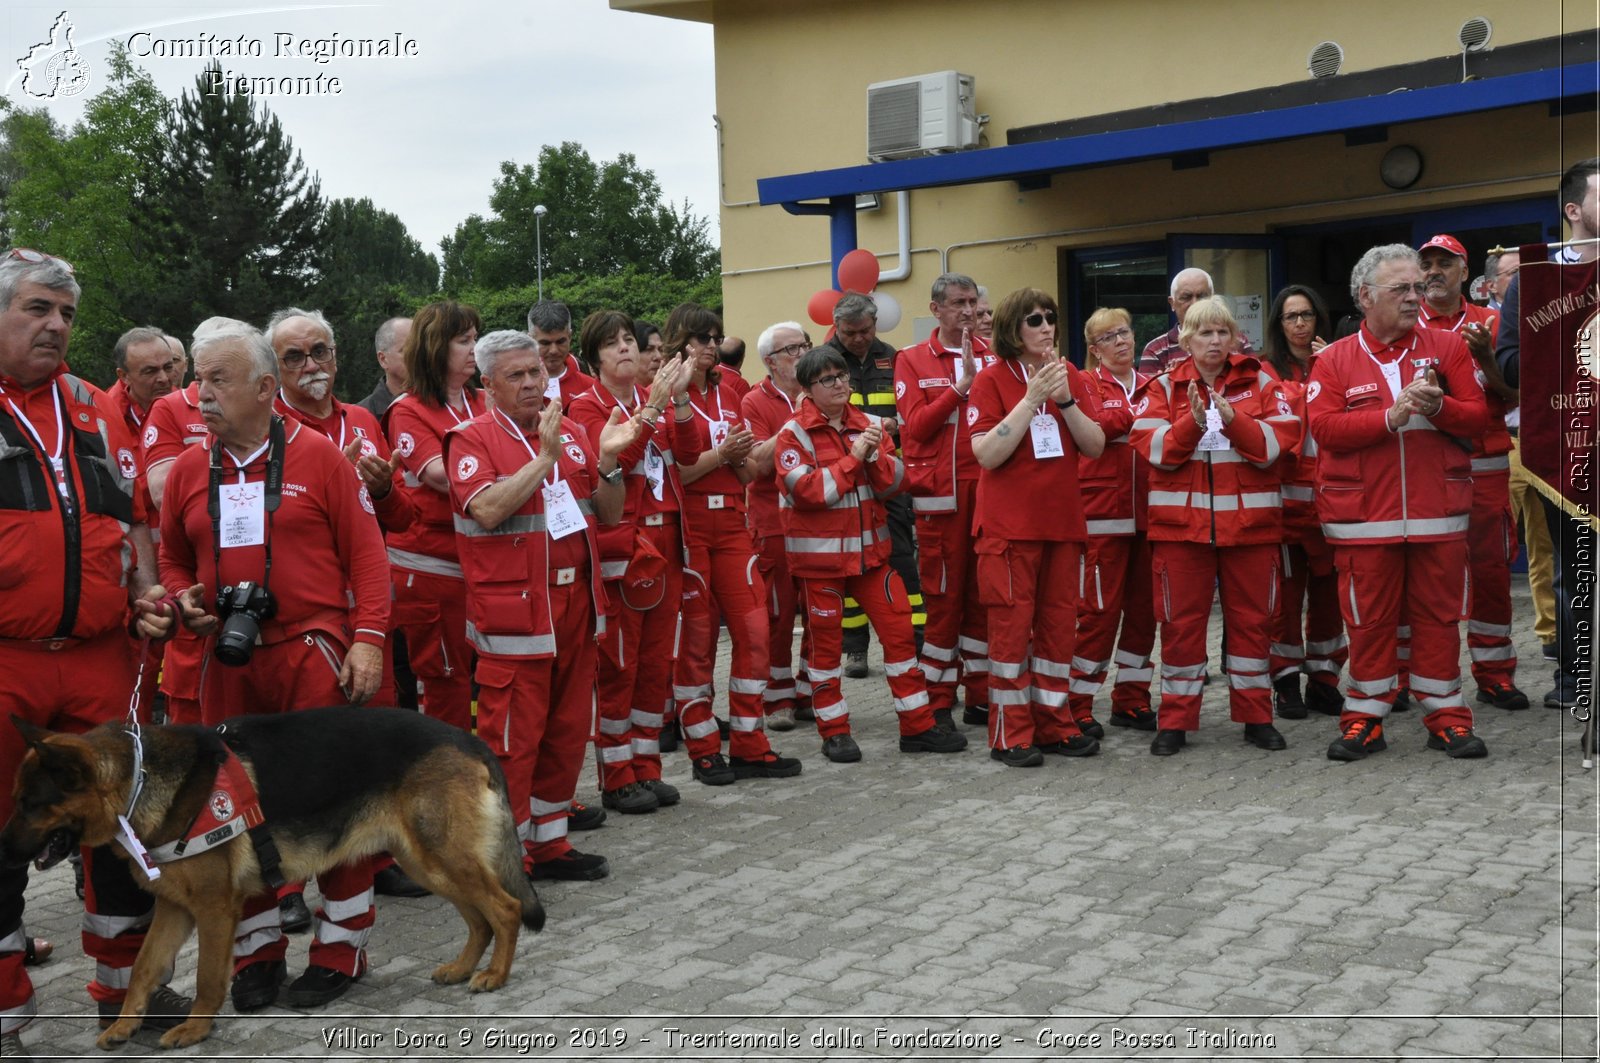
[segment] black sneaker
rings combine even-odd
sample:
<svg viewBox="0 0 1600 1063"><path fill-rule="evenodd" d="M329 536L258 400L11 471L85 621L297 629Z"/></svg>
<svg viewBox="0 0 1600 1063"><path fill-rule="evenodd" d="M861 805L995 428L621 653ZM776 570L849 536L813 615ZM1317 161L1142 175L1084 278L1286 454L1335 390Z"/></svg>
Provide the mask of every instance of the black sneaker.
<svg viewBox="0 0 1600 1063"><path fill-rule="evenodd" d="M1177 754L1186 744L1186 732L1180 729L1160 729L1151 743L1150 751L1153 756L1169 756Z"/></svg>
<svg viewBox="0 0 1600 1063"><path fill-rule="evenodd" d="M739 779L758 778L788 778L801 774L803 766L801 761L796 758L785 757L773 750L768 750L761 758L750 758L730 757L729 762L734 775Z"/></svg>
<svg viewBox="0 0 1600 1063"><path fill-rule="evenodd" d="M605 857L595 854L586 854L573 849L554 859L534 862L528 876L533 881L592 881L609 877L609 866Z"/></svg>
<svg viewBox="0 0 1600 1063"><path fill-rule="evenodd" d="M1378 717L1364 716L1355 719L1343 726L1341 737L1330 745L1327 752L1328 759L1339 761L1355 761L1363 759L1371 753L1380 752L1387 748L1383 733L1382 721Z"/></svg>
<svg viewBox="0 0 1600 1063"><path fill-rule="evenodd" d="M142 1028L157 1031L169 1030L187 1020L193 1004L192 999L173 990L168 985L159 985L152 992L148 1000L146 1012L142 1020ZM118 1020L123 1006L122 1002L99 1002L98 1007L100 1029L107 1029Z"/></svg>
<svg viewBox="0 0 1600 1063"><path fill-rule="evenodd" d="M1091 717L1077 721L1079 728L1084 735L1093 739L1099 740L1105 738L1105 731L1102 725Z"/></svg>
<svg viewBox="0 0 1600 1063"><path fill-rule="evenodd" d="M1278 716L1285 719L1305 719L1308 714L1307 706L1301 695L1301 682L1299 673L1293 673L1273 681L1275 711Z"/></svg>
<svg viewBox="0 0 1600 1063"><path fill-rule="evenodd" d="M303 933L311 928L312 916L306 904L302 893L296 892L285 896L279 901L281 929L283 933L292 934Z"/></svg>
<svg viewBox="0 0 1600 1063"><path fill-rule="evenodd" d="M604 808L614 810L624 814L640 814L652 812L660 807L660 802L656 795L638 783L632 783L602 792L602 803Z"/></svg>
<svg viewBox="0 0 1600 1063"><path fill-rule="evenodd" d="M738 777L720 752L692 760L692 777L708 786L721 786L733 784Z"/></svg>
<svg viewBox="0 0 1600 1063"><path fill-rule="evenodd" d="M1431 734L1426 742L1427 748L1444 751L1451 758L1481 758L1488 756L1488 749L1483 740L1474 734L1472 728L1456 725L1451 725Z"/></svg>
<svg viewBox="0 0 1600 1063"><path fill-rule="evenodd" d="M283 960L254 962L244 967L233 976L230 993L235 1011L241 1013L256 1011L275 1004L279 989L286 978L286 965Z"/></svg>
<svg viewBox="0 0 1600 1063"><path fill-rule="evenodd" d="M377 895L407 898L419 898L429 896L431 892L408 875L397 865L392 865L374 874L374 890Z"/></svg>
<svg viewBox="0 0 1600 1063"><path fill-rule="evenodd" d="M596 807L573 801L570 805L568 812L568 831L589 831L597 829L604 824L607 814L603 808Z"/></svg>
<svg viewBox="0 0 1600 1063"><path fill-rule="evenodd" d="M1410 710L1411 704L1408 687L1402 687L1397 690L1394 701L1391 708L1391 712L1405 712Z"/></svg>
<svg viewBox="0 0 1600 1063"><path fill-rule="evenodd" d="M843 675L848 678L865 678L869 675L866 653L862 652L854 652L846 654L843 669Z"/></svg>
<svg viewBox="0 0 1600 1063"><path fill-rule="evenodd" d="M899 749L904 753L930 752L935 753L956 753L965 750L968 744L966 737L961 733L944 731L935 726L914 734L900 736Z"/></svg>
<svg viewBox="0 0 1600 1063"><path fill-rule="evenodd" d="M353 976L325 966L312 965L288 987L287 1002L290 1006L304 1008L321 1007L343 996L354 983L359 980L360 975Z"/></svg>
<svg viewBox="0 0 1600 1063"><path fill-rule="evenodd" d="M1476 696L1477 701L1494 707L1511 711L1525 710L1531 706L1526 695L1511 683L1497 683L1486 687L1480 687Z"/></svg>
<svg viewBox="0 0 1600 1063"><path fill-rule="evenodd" d="M1096 755L1100 750L1100 744L1098 740L1086 734L1079 734L1060 741L1035 744L1041 753L1072 757L1087 757Z"/></svg>
<svg viewBox="0 0 1600 1063"><path fill-rule="evenodd" d="M852 763L861 761L861 750L850 734L840 734L825 739L822 746L822 752L827 759L836 763Z"/></svg>
<svg viewBox="0 0 1600 1063"><path fill-rule="evenodd" d="M814 722L816 718L813 705L808 704L797 704L794 710L794 717L796 721L809 722Z"/></svg>
<svg viewBox="0 0 1600 1063"><path fill-rule="evenodd" d="M1328 716L1342 716L1344 708L1344 697L1340 692L1336 683L1323 683L1313 679L1306 687L1305 700L1309 710Z"/></svg>
<svg viewBox="0 0 1600 1063"><path fill-rule="evenodd" d="M965 724L987 728L989 720L990 711L988 705L976 704L978 705L969 704L964 707L962 720Z"/></svg>
<svg viewBox="0 0 1600 1063"><path fill-rule="evenodd" d="M1156 713L1147 706L1142 706L1132 710L1113 710L1110 719L1112 726L1130 728L1148 732L1157 730L1157 722Z"/></svg>
<svg viewBox="0 0 1600 1063"><path fill-rule="evenodd" d="M1282 734L1270 723L1250 723L1244 725L1243 734L1243 740L1264 750L1275 751L1287 749L1287 744Z"/></svg>
<svg viewBox="0 0 1600 1063"><path fill-rule="evenodd" d="M1030 745L1012 747L1008 749L990 748L990 758L1011 767L1037 767L1043 764L1044 758L1039 748Z"/></svg>
<svg viewBox="0 0 1600 1063"><path fill-rule="evenodd" d="M950 732L955 731L955 726L953 718L953 710L949 708L933 709L933 714L936 726L945 731Z"/></svg>
<svg viewBox="0 0 1600 1063"><path fill-rule="evenodd" d="M1568 687L1559 685L1541 696L1544 707L1570 710L1578 705L1578 695Z"/></svg>
<svg viewBox="0 0 1600 1063"><path fill-rule="evenodd" d="M1558 646L1556 643L1546 643L1541 646L1543 659L1550 662L1557 662L1559 659Z"/></svg>
<svg viewBox="0 0 1600 1063"><path fill-rule="evenodd" d="M640 780L639 785L656 797L660 807L668 807L678 804L681 799L680 791L674 786L659 779Z"/></svg>
<svg viewBox="0 0 1600 1063"><path fill-rule="evenodd" d="M681 733L677 720L673 719L665 722L658 735L658 747L661 754L675 753L681 746Z"/></svg>

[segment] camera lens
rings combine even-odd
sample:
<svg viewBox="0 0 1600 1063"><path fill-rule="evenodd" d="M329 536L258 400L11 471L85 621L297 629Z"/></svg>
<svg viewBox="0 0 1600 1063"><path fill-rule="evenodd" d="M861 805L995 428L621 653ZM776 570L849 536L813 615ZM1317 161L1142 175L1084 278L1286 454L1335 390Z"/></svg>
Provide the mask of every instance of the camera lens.
<svg viewBox="0 0 1600 1063"><path fill-rule="evenodd" d="M213 652L220 663L237 667L249 664L259 630L259 625L256 619L243 612L235 612L224 620Z"/></svg>

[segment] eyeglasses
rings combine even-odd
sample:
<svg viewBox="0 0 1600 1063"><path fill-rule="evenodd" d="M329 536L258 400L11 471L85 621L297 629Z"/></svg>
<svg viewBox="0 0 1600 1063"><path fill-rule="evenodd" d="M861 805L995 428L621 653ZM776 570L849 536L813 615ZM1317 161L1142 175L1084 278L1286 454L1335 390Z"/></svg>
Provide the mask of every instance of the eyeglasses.
<svg viewBox="0 0 1600 1063"><path fill-rule="evenodd" d="M293 349L282 355L282 360L285 367L292 370L298 370L304 367L308 358L319 365L325 365L333 362L336 356L336 347L328 344L317 343L307 352Z"/></svg>
<svg viewBox="0 0 1600 1063"><path fill-rule="evenodd" d="M710 333L692 333L689 337L702 345L720 346L726 337Z"/></svg>
<svg viewBox="0 0 1600 1063"><path fill-rule="evenodd" d="M812 349L812 344L808 341L801 341L772 351L772 357L797 357Z"/></svg>
<svg viewBox="0 0 1600 1063"><path fill-rule="evenodd" d="M1302 311L1286 312L1282 314L1282 320L1286 323L1310 323L1316 320L1316 312L1307 310L1309 311Z"/></svg>
<svg viewBox="0 0 1600 1063"><path fill-rule="evenodd" d="M75 275L75 270L71 263L63 259L29 248L11 248L8 253L8 257L33 264L57 263L66 270L69 275Z"/></svg>
<svg viewBox="0 0 1600 1063"><path fill-rule="evenodd" d="M1131 329L1127 327L1122 327L1101 335L1092 342L1096 345L1109 344L1115 343L1125 338L1129 338L1133 335Z"/></svg>
<svg viewBox="0 0 1600 1063"><path fill-rule="evenodd" d="M1025 317L1022 323L1031 328L1037 328L1047 323L1053 327L1057 322L1057 316L1055 311L1037 311Z"/></svg>
<svg viewBox="0 0 1600 1063"><path fill-rule="evenodd" d="M847 374L836 373L824 377L818 378L813 382L813 386L818 386L830 389L840 385L849 385L849 378Z"/></svg>
<svg viewBox="0 0 1600 1063"><path fill-rule="evenodd" d="M1425 284L1420 282L1412 284L1400 283L1388 285L1378 285L1370 284L1367 286L1388 292L1396 296L1402 297L1409 292L1414 293L1419 296L1425 295L1427 288Z"/></svg>

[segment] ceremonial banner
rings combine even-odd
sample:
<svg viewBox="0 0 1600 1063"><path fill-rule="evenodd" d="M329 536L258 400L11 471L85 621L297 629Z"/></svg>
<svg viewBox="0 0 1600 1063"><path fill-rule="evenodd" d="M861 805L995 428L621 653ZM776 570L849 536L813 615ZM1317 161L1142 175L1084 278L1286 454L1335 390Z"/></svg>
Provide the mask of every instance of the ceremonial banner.
<svg viewBox="0 0 1600 1063"><path fill-rule="evenodd" d="M1518 273L1520 323L1521 461L1527 470L1564 499L1566 509L1582 517L1593 517L1600 492L1600 454L1597 450L1596 402L1600 397L1600 290L1596 289L1598 260L1585 263L1548 262L1548 247L1542 243L1522 247L1522 264Z"/></svg>

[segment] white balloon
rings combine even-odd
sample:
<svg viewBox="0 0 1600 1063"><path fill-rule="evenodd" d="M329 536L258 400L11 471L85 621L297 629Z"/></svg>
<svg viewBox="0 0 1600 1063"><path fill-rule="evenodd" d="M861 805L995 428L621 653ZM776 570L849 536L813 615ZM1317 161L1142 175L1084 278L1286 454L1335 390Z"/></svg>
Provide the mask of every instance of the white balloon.
<svg viewBox="0 0 1600 1063"><path fill-rule="evenodd" d="M891 331L900 323L902 316L902 310L897 300L886 292L876 291L870 295L877 307L877 330L882 331Z"/></svg>

